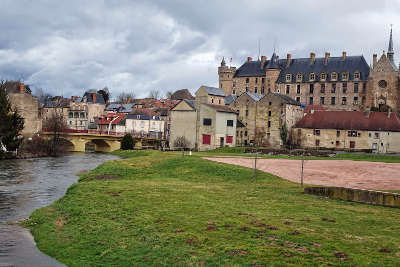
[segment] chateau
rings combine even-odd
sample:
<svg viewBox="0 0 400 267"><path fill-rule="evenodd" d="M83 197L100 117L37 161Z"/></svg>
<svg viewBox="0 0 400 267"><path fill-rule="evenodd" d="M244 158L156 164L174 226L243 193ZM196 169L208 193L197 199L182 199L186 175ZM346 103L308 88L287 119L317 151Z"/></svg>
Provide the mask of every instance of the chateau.
<svg viewBox="0 0 400 267"><path fill-rule="evenodd" d="M394 64L394 54L392 34L391 29L387 55L384 51L378 61L377 54L373 54L373 63L370 67L363 56L349 56L344 51L340 57L331 57L330 53L326 52L324 57L316 57L315 53L310 53L310 58L292 58L291 54L287 54L286 59L282 59L274 52L270 60L263 56L255 62L251 57L239 68L227 66L224 59L218 69L219 79L219 86L226 95L239 95L244 92L266 95L269 92L287 95L303 105L321 105L327 110L365 111L369 110L376 111L389 111L400 112L400 75L398 67Z"/></svg>

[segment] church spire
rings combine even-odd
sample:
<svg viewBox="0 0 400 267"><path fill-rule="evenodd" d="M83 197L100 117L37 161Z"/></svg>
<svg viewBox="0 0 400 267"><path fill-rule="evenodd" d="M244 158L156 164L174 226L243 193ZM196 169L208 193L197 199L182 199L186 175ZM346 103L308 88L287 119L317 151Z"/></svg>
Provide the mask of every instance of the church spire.
<svg viewBox="0 0 400 267"><path fill-rule="evenodd" d="M388 50L387 55L391 63L394 64L394 51L393 47L392 30L392 26L391 24L390 35Z"/></svg>

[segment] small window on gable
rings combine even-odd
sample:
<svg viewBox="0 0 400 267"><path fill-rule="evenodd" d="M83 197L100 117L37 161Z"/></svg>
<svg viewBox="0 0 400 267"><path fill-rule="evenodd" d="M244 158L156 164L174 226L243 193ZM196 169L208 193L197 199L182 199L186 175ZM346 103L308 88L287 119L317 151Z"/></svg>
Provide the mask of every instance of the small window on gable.
<svg viewBox="0 0 400 267"><path fill-rule="evenodd" d="M291 82L292 78L292 76L289 72L287 75L286 73L286 82Z"/></svg>
<svg viewBox="0 0 400 267"><path fill-rule="evenodd" d="M361 72L357 71L355 72L354 73L354 80L359 80L360 78L360 73Z"/></svg>
<svg viewBox="0 0 400 267"><path fill-rule="evenodd" d="M300 73L299 72L296 76L296 80L298 81L302 81L302 74Z"/></svg>
<svg viewBox="0 0 400 267"><path fill-rule="evenodd" d="M315 73L310 73L309 78L310 81L314 81L315 79Z"/></svg>
<svg viewBox="0 0 400 267"><path fill-rule="evenodd" d="M346 80L344 81L348 80L348 72L343 72L342 75L342 80Z"/></svg>
<svg viewBox="0 0 400 267"><path fill-rule="evenodd" d="M320 80L324 81L325 79L326 81L326 73L324 72L323 71L320 75Z"/></svg>
<svg viewBox="0 0 400 267"><path fill-rule="evenodd" d="M336 72L332 72L331 75L331 80L337 80L337 73Z"/></svg>

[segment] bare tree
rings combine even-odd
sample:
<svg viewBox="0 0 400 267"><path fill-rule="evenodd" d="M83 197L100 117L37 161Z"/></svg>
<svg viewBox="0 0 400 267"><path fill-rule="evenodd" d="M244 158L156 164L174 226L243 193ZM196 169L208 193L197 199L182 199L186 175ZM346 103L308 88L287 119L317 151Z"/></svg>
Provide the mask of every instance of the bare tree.
<svg viewBox="0 0 400 267"><path fill-rule="evenodd" d="M45 129L46 128L51 134L52 132L52 136L49 142L49 155L54 156L56 156L60 154L60 152L63 152L64 148L65 148L63 140L60 138L60 134L66 131L67 127L66 123L62 114L55 112L44 122Z"/></svg>
<svg viewBox="0 0 400 267"><path fill-rule="evenodd" d="M159 90L152 90L149 92L149 96L148 96L149 98L158 99L160 98L161 94Z"/></svg>
<svg viewBox="0 0 400 267"><path fill-rule="evenodd" d="M187 137L181 136L180 136L175 139L173 144L175 148L179 148L186 149L190 147L191 143L190 141L185 138Z"/></svg>
<svg viewBox="0 0 400 267"><path fill-rule="evenodd" d="M119 94L116 99L117 102L127 103L131 103L136 97L136 96L134 92L127 93L123 92Z"/></svg>

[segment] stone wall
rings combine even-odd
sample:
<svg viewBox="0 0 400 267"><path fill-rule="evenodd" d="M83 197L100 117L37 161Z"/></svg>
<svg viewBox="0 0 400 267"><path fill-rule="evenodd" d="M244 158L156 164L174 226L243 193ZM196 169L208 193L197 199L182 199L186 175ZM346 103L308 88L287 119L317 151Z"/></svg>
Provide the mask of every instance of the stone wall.
<svg viewBox="0 0 400 267"><path fill-rule="evenodd" d="M328 198L362 203L400 208L400 194L369 190L337 187L306 187L304 190L305 193L320 196L330 197Z"/></svg>
<svg viewBox="0 0 400 267"><path fill-rule="evenodd" d="M17 109L19 114L24 118L24 128L22 132L23 136L31 136L41 131L42 127L42 123L41 116L39 109L39 100L31 95L27 93L12 93L8 95L8 96L13 109Z"/></svg>

